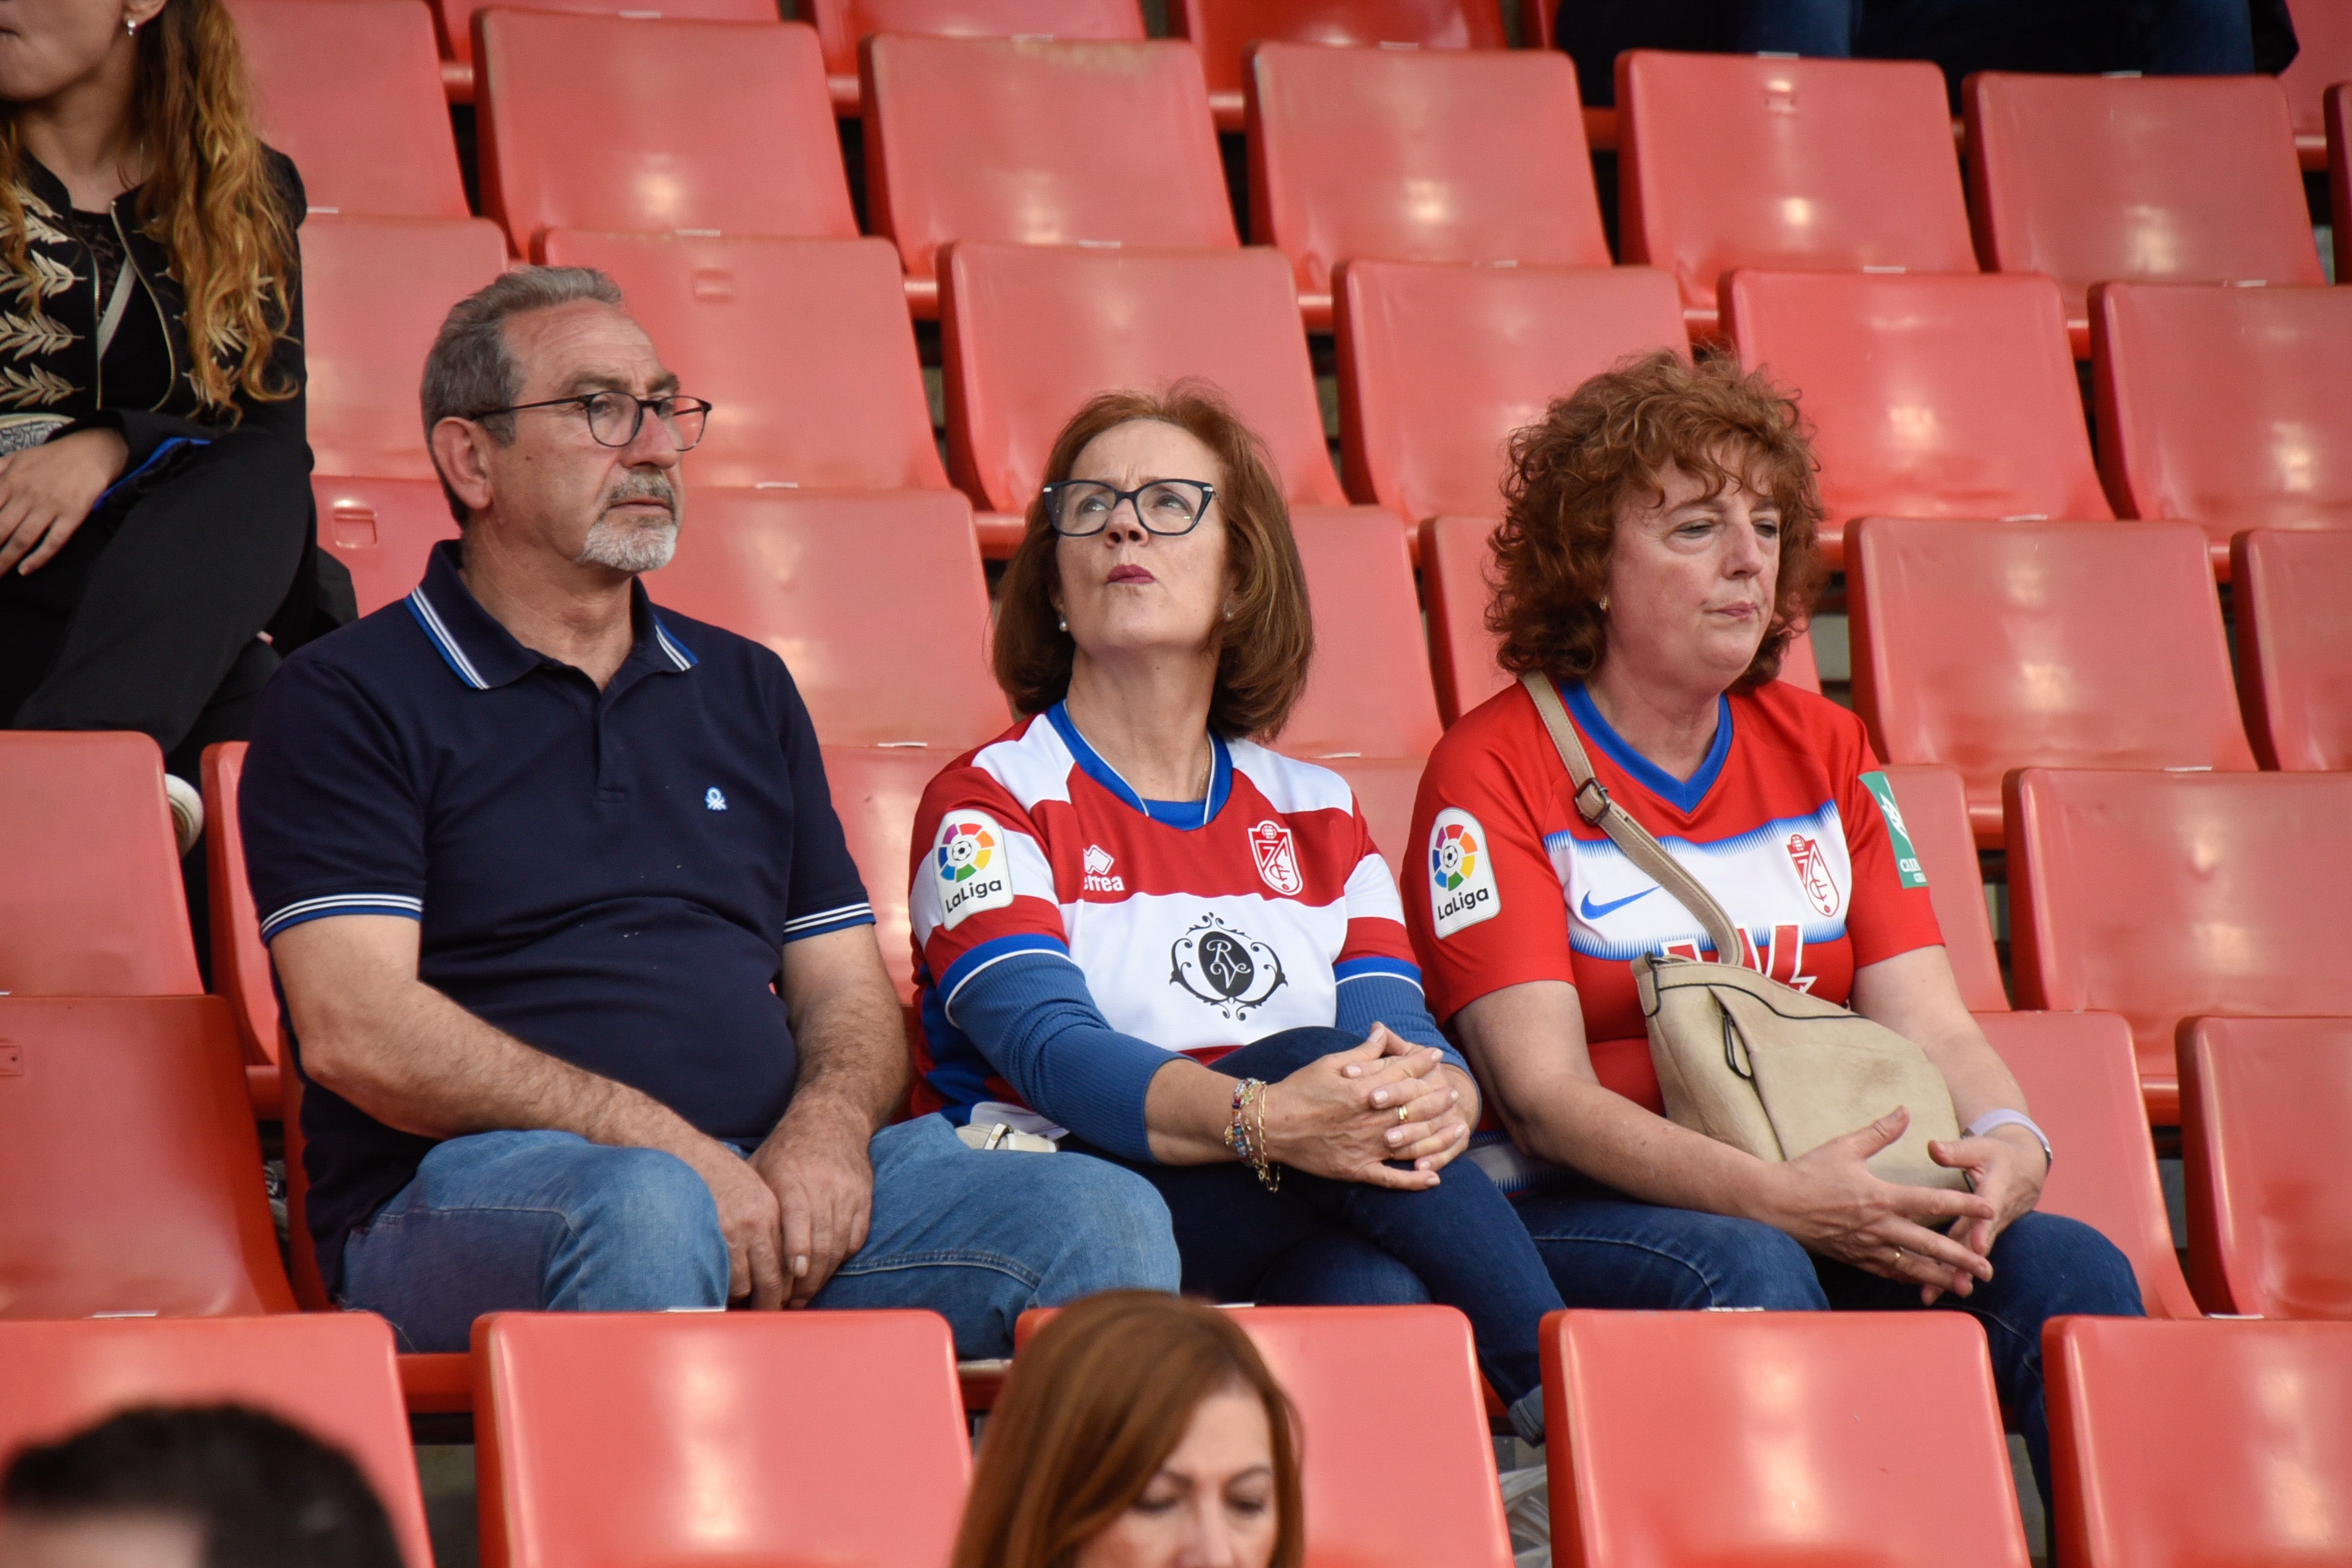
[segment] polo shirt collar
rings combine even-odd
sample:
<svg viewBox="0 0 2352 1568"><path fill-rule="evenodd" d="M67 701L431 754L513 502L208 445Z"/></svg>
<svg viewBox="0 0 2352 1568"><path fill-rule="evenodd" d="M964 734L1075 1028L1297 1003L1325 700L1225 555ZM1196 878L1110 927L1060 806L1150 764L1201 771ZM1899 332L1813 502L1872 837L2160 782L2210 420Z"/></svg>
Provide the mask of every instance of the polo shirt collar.
<svg viewBox="0 0 2352 1568"><path fill-rule="evenodd" d="M543 655L522 645L481 605L462 579L461 541L446 541L433 547L424 581L406 597L405 606L456 678L475 690L508 685L548 661ZM635 646L623 668L636 666L659 673L682 673L694 668L698 658L660 621L639 579L630 584Z"/></svg>

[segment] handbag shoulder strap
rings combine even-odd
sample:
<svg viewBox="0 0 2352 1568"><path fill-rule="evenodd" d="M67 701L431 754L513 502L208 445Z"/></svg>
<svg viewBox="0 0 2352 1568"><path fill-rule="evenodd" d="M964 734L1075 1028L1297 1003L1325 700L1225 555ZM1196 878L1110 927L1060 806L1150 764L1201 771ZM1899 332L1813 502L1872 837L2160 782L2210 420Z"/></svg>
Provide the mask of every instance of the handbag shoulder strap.
<svg viewBox="0 0 2352 1568"><path fill-rule="evenodd" d="M1661 846L1654 836L1612 798L1594 774L1582 743L1550 679L1532 670L1519 677L1538 711L1574 785L1573 805L1584 822L1601 828L1622 853L1703 924L1723 963L1738 963L1741 949L1737 925L1709 893Z"/></svg>

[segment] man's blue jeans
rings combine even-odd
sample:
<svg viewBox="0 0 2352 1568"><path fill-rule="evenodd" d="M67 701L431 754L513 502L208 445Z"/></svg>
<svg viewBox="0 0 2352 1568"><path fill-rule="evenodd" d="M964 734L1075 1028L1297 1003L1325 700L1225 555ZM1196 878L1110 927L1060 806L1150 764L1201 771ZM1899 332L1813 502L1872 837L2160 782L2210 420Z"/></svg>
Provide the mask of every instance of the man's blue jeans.
<svg viewBox="0 0 2352 1568"><path fill-rule="evenodd" d="M1591 1184L1523 1198L1517 1209L1569 1307L1657 1310L1748 1308L1790 1310L1919 1310L1919 1289L1812 1256L1786 1233L1760 1222L1643 1203ZM1985 1329L1997 1386L2021 1428L2043 1498L2052 1498L2041 1333L2047 1319L2066 1314L2141 1317L2143 1305L2128 1260L2097 1230L2071 1218L2030 1212L2000 1235L1990 1256L1996 1273L1964 1300L1946 1294L1937 1307L1969 1312Z"/></svg>
<svg viewBox="0 0 2352 1568"><path fill-rule="evenodd" d="M651 1310L725 1306L730 1275L727 1251L710 1190L688 1165L662 1151L600 1146L566 1132L496 1131L447 1140L428 1152L415 1179L350 1237L344 1252L341 1304L386 1316L408 1351L464 1351L476 1316L503 1310ZM946 1316L963 1358L1009 1356L1020 1312L1121 1287L1175 1290L1180 1268L1165 1205L1147 1182L1115 1167L1084 1158L971 1149L936 1114L884 1128L870 1143L876 1182L870 1237L814 1298L816 1308L925 1308Z"/></svg>

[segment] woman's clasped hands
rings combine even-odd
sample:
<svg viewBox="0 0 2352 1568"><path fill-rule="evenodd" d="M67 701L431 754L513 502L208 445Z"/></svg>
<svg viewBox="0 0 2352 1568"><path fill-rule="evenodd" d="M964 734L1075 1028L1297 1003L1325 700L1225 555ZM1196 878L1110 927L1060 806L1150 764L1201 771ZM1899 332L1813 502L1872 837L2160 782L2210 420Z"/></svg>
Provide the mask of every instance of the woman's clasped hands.
<svg viewBox="0 0 2352 1568"><path fill-rule="evenodd" d="M1475 1114L1476 1087L1436 1050L1405 1041L1377 1024L1361 1046L1319 1058L1265 1090L1265 1126L1269 1158L1309 1173L1405 1190L1419 1190L1439 1185L1439 1171L1465 1147Z"/></svg>

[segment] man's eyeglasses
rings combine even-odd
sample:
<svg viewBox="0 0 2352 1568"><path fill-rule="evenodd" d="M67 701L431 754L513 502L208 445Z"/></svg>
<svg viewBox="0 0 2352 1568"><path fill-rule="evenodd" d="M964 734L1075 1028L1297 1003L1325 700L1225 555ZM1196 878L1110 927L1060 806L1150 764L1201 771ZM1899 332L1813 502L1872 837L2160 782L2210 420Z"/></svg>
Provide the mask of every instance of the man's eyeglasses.
<svg viewBox="0 0 2352 1568"><path fill-rule="evenodd" d="M683 451L692 449L701 440L712 405L704 400L670 395L643 399L614 389L586 395L487 410L471 416L478 420L533 409L577 407L584 414L593 439L608 447L626 447L637 437L646 411L651 411Z"/></svg>
<svg viewBox="0 0 2352 1568"><path fill-rule="evenodd" d="M1181 536L1197 527L1216 493L1213 486L1203 481L1162 479L1127 491L1097 480L1067 480L1044 485L1041 491L1049 521L1055 531L1066 537L1088 537L1105 531L1121 501L1129 503L1142 527L1157 536Z"/></svg>

